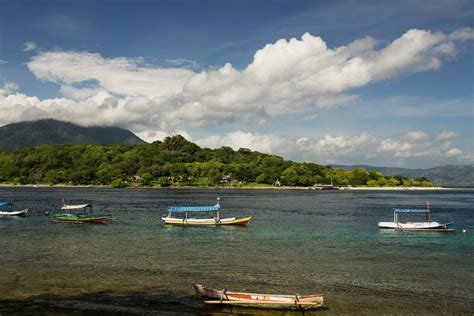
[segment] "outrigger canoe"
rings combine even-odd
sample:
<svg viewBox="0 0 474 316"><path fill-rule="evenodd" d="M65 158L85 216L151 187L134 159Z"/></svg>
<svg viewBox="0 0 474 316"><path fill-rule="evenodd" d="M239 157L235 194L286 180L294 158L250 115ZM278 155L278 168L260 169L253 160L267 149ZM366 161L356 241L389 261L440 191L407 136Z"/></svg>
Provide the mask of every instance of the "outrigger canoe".
<svg viewBox="0 0 474 316"><path fill-rule="evenodd" d="M221 218L219 211L220 209L219 198L217 198L217 204L212 206L172 206L168 208L168 212L167 216L163 216L162 219L166 225L178 225L185 226L189 225L200 226L209 226L232 225L240 225L244 226L248 224L252 217L248 216L240 218L233 217L227 218ZM188 216L188 212L214 212L217 214L213 217L207 218L192 218ZM175 216L176 213L184 213L184 216L180 217Z"/></svg>
<svg viewBox="0 0 474 316"><path fill-rule="evenodd" d="M64 205L60 208L63 212L52 216L55 222L63 222L80 224L83 223L105 223L111 221L112 217L109 215L97 214L93 214L92 205L88 204L81 205Z"/></svg>
<svg viewBox="0 0 474 316"><path fill-rule="evenodd" d="M432 222L430 219L431 206L429 202L427 202L426 209L407 209L393 208L393 222L379 222L377 226L381 229L390 229L404 231L429 231L450 232L454 231L454 222L446 223ZM398 213L426 213L426 222L409 222L403 223L398 221Z"/></svg>
<svg viewBox="0 0 474 316"><path fill-rule="evenodd" d="M280 309L287 309L306 310L318 308L323 305L323 294L303 295L288 295L266 294L260 294L240 292L232 292L225 289L223 290L218 290L205 287L199 284L194 284L195 292L204 299L204 303L210 305L225 305L257 308Z"/></svg>
<svg viewBox="0 0 474 316"><path fill-rule="evenodd" d="M8 202L0 201L0 207L6 207L10 209L6 209L0 210L0 217L15 216L19 216L23 217L27 215L28 211L28 209L19 210L17 211L13 210L14 203Z"/></svg>

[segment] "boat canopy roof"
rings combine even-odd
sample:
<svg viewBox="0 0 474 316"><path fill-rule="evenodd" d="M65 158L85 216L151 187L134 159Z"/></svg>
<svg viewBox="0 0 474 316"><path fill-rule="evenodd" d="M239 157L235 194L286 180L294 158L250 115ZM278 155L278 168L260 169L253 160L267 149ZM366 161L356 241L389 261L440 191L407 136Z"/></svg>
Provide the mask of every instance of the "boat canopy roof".
<svg viewBox="0 0 474 316"><path fill-rule="evenodd" d="M63 210L69 210L82 209L88 207L92 207L92 205L88 204L85 204L81 205L66 205L60 208Z"/></svg>
<svg viewBox="0 0 474 316"><path fill-rule="evenodd" d="M426 213L427 211L427 209L417 209L399 208L393 208L394 212L399 213Z"/></svg>
<svg viewBox="0 0 474 316"><path fill-rule="evenodd" d="M0 201L0 206L9 206L13 205L13 203L5 201Z"/></svg>
<svg viewBox="0 0 474 316"><path fill-rule="evenodd" d="M171 212L196 212L213 211L217 211L221 208L220 207L219 205L215 205L213 206L172 206L168 207L168 211Z"/></svg>

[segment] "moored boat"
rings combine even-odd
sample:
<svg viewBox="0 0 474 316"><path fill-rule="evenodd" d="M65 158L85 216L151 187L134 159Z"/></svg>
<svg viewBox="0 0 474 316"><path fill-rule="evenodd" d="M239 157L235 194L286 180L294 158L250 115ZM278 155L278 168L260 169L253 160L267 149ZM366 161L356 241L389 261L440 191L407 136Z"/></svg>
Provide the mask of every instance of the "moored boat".
<svg viewBox="0 0 474 316"><path fill-rule="evenodd" d="M225 289L223 290L218 290L205 287L199 284L194 284L195 292L204 299L204 303L210 305L226 305L256 308L285 309L290 309L305 310L318 308L323 305L323 294L301 295L297 294L293 295L265 294L261 294L241 292L232 292Z"/></svg>
<svg viewBox="0 0 474 316"><path fill-rule="evenodd" d="M393 210L394 218L393 222L379 222L377 226L381 229L388 229L408 231L433 231L450 232L454 231L454 223L445 223L433 222L430 220L431 206L429 202L427 202L426 209L422 209L394 208ZM398 216L401 213L426 213L426 222L409 222L403 223L398 221Z"/></svg>
<svg viewBox="0 0 474 316"><path fill-rule="evenodd" d="M221 218L219 210L220 210L219 198L217 198L217 204L212 206L172 206L168 208L168 212L167 216L163 216L162 219L165 224L172 225L177 225L186 226L190 225L199 226L209 226L232 225L239 225L244 226L248 224L252 217L248 216L240 218L233 217L225 218ZM208 218L201 218L189 217L187 213L194 213L196 212L215 212L215 216ZM176 213L184 214L184 216L180 217L175 216Z"/></svg>
<svg viewBox="0 0 474 316"><path fill-rule="evenodd" d="M54 214L53 218L55 222L79 223L104 223L108 222L112 220L111 214L93 214L93 209L92 205L88 204L76 205L68 205L64 204L61 208L62 213Z"/></svg>
<svg viewBox="0 0 474 316"><path fill-rule="evenodd" d="M3 209L0 209L0 217L17 216L23 217L27 215L28 211L28 209L18 210L14 210L14 204L10 202L2 201L0 201L0 207Z"/></svg>

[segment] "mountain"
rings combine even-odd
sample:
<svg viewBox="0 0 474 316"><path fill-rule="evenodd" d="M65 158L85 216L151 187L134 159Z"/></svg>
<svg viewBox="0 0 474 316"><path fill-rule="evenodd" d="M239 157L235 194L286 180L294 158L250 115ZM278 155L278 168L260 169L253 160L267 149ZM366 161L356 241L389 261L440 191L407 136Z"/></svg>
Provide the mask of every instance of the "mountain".
<svg viewBox="0 0 474 316"><path fill-rule="evenodd" d="M411 179L415 179L421 177L425 177L431 180L435 185L450 186L467 186L474 187L474 165L447 165L426 169L413 169L403 168L381 167L362 165L345 166L343 165L334 165L331 167L343 168L341 169L352 170L356 168L363 168L368 171L378 171L387 176L401 175Z"/></svg>
<svg viewBox="0 0 474 316"><path fill-rule="evenodd" d="M0 150L13 150L18 148L29 147L45 144L144 144L145 142L130 131L115 127L82 127L71 123L49 119L33 121L15 123L0 127Z"/></svg>

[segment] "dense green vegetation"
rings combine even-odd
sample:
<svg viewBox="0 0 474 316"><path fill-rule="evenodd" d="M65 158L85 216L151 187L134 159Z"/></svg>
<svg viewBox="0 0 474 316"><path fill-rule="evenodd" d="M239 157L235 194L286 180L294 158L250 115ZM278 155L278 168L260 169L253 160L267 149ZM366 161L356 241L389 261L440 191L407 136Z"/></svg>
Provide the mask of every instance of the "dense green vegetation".
<svg viewBox="0 0 474 316"><path fill-rule="evenodd" d="M214 150L202 148L180 136L167 137L163 142L158 141L151 144L135 145L43 145L33 148L25 148L10 152L0 152L0 182L20 184L63 184L86 185L110 185L114 187L137 186L182 186L186 185L205 186L224 185L228 186L257 185L272 185L278 180L285 186L310 186L316 183L328 184L332 182L340 186L428 186L432 183L424 178L413 180L400 176L387 177L378 172L369 172L361 168L350 171L311 163L299 163L287 161L280 157L261 153L242 148L236 151L227 146Z"/></svg>

